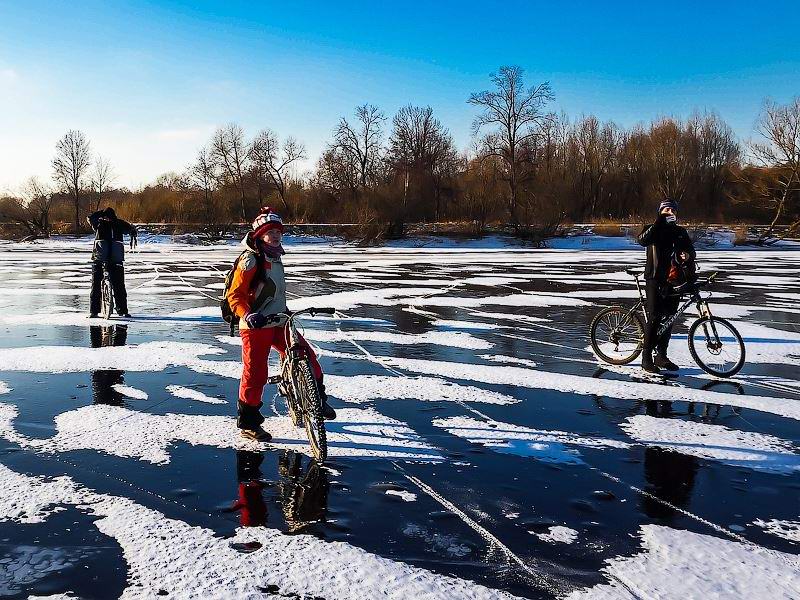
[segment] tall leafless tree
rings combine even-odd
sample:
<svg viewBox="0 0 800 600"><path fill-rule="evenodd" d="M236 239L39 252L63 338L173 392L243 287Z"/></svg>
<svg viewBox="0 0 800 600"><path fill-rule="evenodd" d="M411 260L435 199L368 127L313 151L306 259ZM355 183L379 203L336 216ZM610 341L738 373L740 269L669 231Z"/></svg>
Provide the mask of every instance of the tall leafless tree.
<svg viewBox="0 0 800 600"><path fill-rule="evenodd" d="M504 66L489 76L496 89L473 93L467 102L480 108L482 112L476 118L473 123L473 133L476 135L485 128L490 128L489 133L485 137L485 156L495 156L501 159L505 165L509 194L508 210L510 218L513 223L517 222L518 189L528 148L540 132L549 116L544 110L546 106L554 97L548 81L525 89L523 78L523 69L518 66Z"/></svg>
<svg viewBox="0 0 800 600"><path fill-rule="evenodd" d="M342 117L334 133L334 140L333 147L348 157L357 167L358 182L362 189L375 184L379 178L381 167L383 145L383 124L386 119L385 115L375 106L367 104L355 108L355 121L352 125L346 118Z"/></svg>
<svg viewBox="0 0 800 600"><path fill-rule="evenodd" d="M248 147L243 129L238 124L232 123L218 129L213 135L210 149L213 160L220 165L224 176L236 189L239 195L240 205L240 217L244 223L248 220L246 204L245 177L248 170Z"/></svg>
<svg viewBox="0 0 800 600"><path fill-rule="evenodd" d="M108 160L98 156L95 162L91 181L94 191L97 195L95 209L98 210L102 202L103 193L107 191L110 186L116 178L116 176Z"/></svg>
<svg viewBox="0 0 800 600"><path fill-rule="evenodd" d="M686 135L683 124L675 119L664 118L652 125L649 132L650 146L649 158L650 162L649 167L653 175L653 182L657 199L670 198L680 203L685 200L693 182L696 178L696 164L692 137Z"/></svg>
<svg viewBox="0 0 800 600"><path fill-rule="evenodd" d="M276 191L288 217L292 218L292 210L287 199L287 186L293 165L297 162L306 158L304 145L289 136L281 146L277 136L274 132L268 129L263 129L256 137L251 144L249 152L249 158L259 177L267 180Z"/></svg>
<svg viewBox="0 0 800 600"><path fill-rule="evenodd" d="M442 184L446 179L455 175L456 168L460 163L460 158L449 133L433 115L432 107L417 107L409 105L400 109L393 119L393 128L389 141L389 163L405 179L404 184L408 189L409 180L413 181L419 190L427 179L430 183L435 201L435 217L438 221L440 216Z"/></svg>
<svg viewBox="0 0 800 600"><path fill-rule="evenodd" d="M756 160L765 167L774 170L777 174L775 187L771 191L769 199L774 209L774 216L763 238L772 237L776 226L785 215L790 215L793 220L789 225L789 231L795 231L800 225L800 145L800 95L784 106L769 100L764 103L758 124L758 131L764 141L751 144L751 150Z"/></svg>
<svg viewBox="0 0 800 600"><path fill-rule="evenodd" d="M91 151L89 142L81 131L75 130L69 130L58 142L56 146L56 155L52 162L55 180L73 197L75 216L75 232L79 233L80 227L79 211L80 207L80 195L82 187L82 181L91 163Z"/></svg>
<svg viewBox="0 0 800 600"><path fill-rule="evenodd" d="M199 150L195 161L188 169L187 178L190 184L202 193L203 218L206 225L215 225L216 217L214 198L214 187L218 176L217 169L217 165L213 159L212 154L209 148L205 147Z"/></svg>

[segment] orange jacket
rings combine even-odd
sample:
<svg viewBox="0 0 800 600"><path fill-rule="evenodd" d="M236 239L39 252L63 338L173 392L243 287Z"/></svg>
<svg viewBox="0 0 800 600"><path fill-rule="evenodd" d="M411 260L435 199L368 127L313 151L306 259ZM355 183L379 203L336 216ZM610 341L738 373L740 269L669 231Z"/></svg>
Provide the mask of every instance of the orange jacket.
<svg viewBox="0 0 800 600"><path fill-rule="evenodd" d="M250 312L257 311L261 312L265 315L270 315L286 311L286 286L282 262L278 259L271 259L267 257L258 260L249 235L242 242L245 252L233 273L231 284L227 292L227 299L232 311L240 320L240 329L248 327L242 318ZM258 269L262 269L261 275Z"/></svg>

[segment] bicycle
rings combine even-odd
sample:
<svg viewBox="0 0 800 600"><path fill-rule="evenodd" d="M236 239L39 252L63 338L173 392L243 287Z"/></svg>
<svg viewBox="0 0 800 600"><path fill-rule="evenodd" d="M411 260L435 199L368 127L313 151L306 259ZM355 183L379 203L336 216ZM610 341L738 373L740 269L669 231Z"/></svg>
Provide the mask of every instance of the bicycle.
<svg viewBox="0 0 800 600"><path fill-rule="evenodd" d="M109 269L109 265L105 260L103 263L103 275L101 283L101 313L106 320L110 319L114 311L114 296Z"/></svg>
<svg viewBox="0 0 800 600"><path fill-rule="evenodd" d="M705 281L687 284L676 289L676 294L682 298L685 294L689 298L679 307L675 314L663 321L656 334L659 338L684 313L691 304L695 304L700 316L689 326L688 343L691 356L703 371L718 377L730 377L738 373L745 363L745 343L736 328L726 319L712 315L708 301L710 295L702 297L701 292L703 288L713 283L719 272L714 272ZM640 300L630 309L620 306L614 306L603 309L594 317L590 325L590 337L592 349L599 358L608 363L618 365L628 364L637 358L642 351L644 338L645 325L649 317L644 309L645 299L640 281L640 273L626 268L626 273L634 277Z"/></svg>
<svg viewBox="0 0 800 600"><path fill-rule="evenodd" d="M309 308L293 313L278 313L268 317L268 324L286 318L285 328L287 344L287 348L281 360L280 374L269 378L267 382L277 384L279 393L285 398L292 423L297 427L304 427L315 459L321 464L327 459L327 439L322 410L322 399L304 346L298 342L300 337L295 324L295 319L302 314L309 314L313 317L317 314L333 315L336 310L332 308Z"/></svg>

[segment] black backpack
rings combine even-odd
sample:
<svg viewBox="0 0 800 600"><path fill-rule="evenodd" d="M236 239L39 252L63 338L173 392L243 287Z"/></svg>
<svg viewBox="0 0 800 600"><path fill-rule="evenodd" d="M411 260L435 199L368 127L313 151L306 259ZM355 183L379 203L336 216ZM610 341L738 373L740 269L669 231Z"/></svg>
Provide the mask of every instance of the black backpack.
<svg viewBox="0 0 800 600"><path fill-rule="evenodd" d="M245 250L236 258L231 267L225 276L223 294L220 303L220 307L223 320L230 325L230 335L234 336L236 327L238 323L238 318L232 310L227 297L228 292L233 280L234 273L243 257L248 253L254 254L256 258L258 273L263 272L263 257L258 253ZM251 283L251 287L255 286L260 278L254 277Z"/></svg>

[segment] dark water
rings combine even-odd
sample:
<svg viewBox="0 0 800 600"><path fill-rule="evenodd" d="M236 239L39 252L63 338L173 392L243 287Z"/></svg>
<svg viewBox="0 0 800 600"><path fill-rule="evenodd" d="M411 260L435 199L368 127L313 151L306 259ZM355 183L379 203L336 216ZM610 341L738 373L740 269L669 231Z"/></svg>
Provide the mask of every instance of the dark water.
<svg viewBox="0 0 800 600"><path fill-rule="evenodd" d="M797 554L798 545L749 524L757 518L797 520L800 508L800 476L757 471L632 442L618 426L630 416L641 415L719 425L742 431L769 434L799 444L797 422L767 413L708 403L664 402L652 397L635 401L451 379L455 382L507 394L522 401L511 405L474 404L481 412L499 422L629 442L630 448L579 448L581 464L558 464L527 457L524 443L500 450L470 442L433 425L432 420L469 415L459 403L374 399L376 411L405 423L445 456L441 463L418 463L376 459L333 458L322 470L303 454L282 450L252 452L176 443L169 448L170 462L164 466L89 450L44 455L0 440L0 462L15 471L35 475L65 475L102 493L126 496L167 516L229 536L239 526L269 526L289 534L308 533L326 540L346 542L382 556L531 598L553 597L549 585L526 572L444 505L413 482L415 477L488 531L535 571L569 588L590 586L605 581L599 570L607 558L639 552L638 527L649 522L710 535L721 535L677 508L736 532L767 548ZM369 326L357 320L341 322L344 330L374 329L416 335L439 330L434 318L492 324L495 330L465 330L494 344L491 350L470 350L431 344L404 345L364 341L360 344L373 355L498 366L479 354L499 354L536 361L538 370L612 380L639 379L638 372L605 369L585 350L587 325L598 308L615 302L600 298L594 307L480 306L477 311L505 313L504 318L479 316L459 308L416 305L437 317L409 312L401 305L358 307L346 310L347 316L383 319L388 323ZM238 381L177 367L161 372L128 372L114 369L58 374L5 371L0 364L0 378L14 390L0 399L19 408L14 429L32 439L55 435L55 416L94 403L158 414L234 415ZM0 596L15 598L71 591L82 599L118 596L125 587L126 563L116 542L91 526L92 518L72 506L35 524L0 523ZM325 270L301 271L318 258L312 250L294 259L299 277L290 282L291 293L306 296L385 286L343 281L343 274L386 279L440 279L442 287L464 278L487 274L508 276L552 270L552 277L509 284L522 291L613 291L618 286L554 282L559 271L586 278L620 270L639 255L634 253L598 252L594 261L564 262L563 254L528 265L488 261L471 268L469 257L457 256L458 268L411 255L400 265L363 264L346 272L339 268L365 256L336 254L324 262ZM131 294L133 322L108 327L27 323L0 325L0 348L58 345L89 347L125 346L163 339L213 344L227 351L213 360L237 360L239 348L216 342L227 326L208 317L169 318L177 310L214 304L193 291ZM736 394L783 397L789 402L800 402L800 392L757 385L775 380L800 381L796 364L749 363L735 381L710 380L691 364L664 383ZM779 308L800 308L800 302L767 298L762 287L722 283L717 289L734 295L719 302L761 308L741 320L792 334L799 331L797 315ZM164 274L207 268L225 269L227 256L207 252L185 260L160 254L129 262L129 274L145 273L156 258ZM714 261L747 273L800 263L800 253L754 259L734 252L715 254ZM373 362L322 357L324 371L335 375L389 374ZM174 398L163 391L170 384L186 386L229 401L216 406ZM469 284L452 289L447 296L475 298L511 294L511 289ZM535 536L561 524L579 532L574 544L548 543ZM0 295L2 314L22 314L33 300L30 296ZM148 400L132 400L113 388L121 383L148 392ZM87 298L77 295L44 299L86 310ZM205 292L218 275L185 277ZM358 353L350 343L322 343L323 350ZM544 318L556 331L517 319L516 315ZM64 253L81 273L89 270L76 253ZM34 275L58 282L58 267ZM673 344L685 344L685 327L679 327ZM412 503L386 490L417 494ZM332 323L315 321L307 327L334 328ZM792 276L788 272L785 290L791 292ZM274 389L264 392L267 405ZM332 396L333 407L345 405Z"/></svg>

